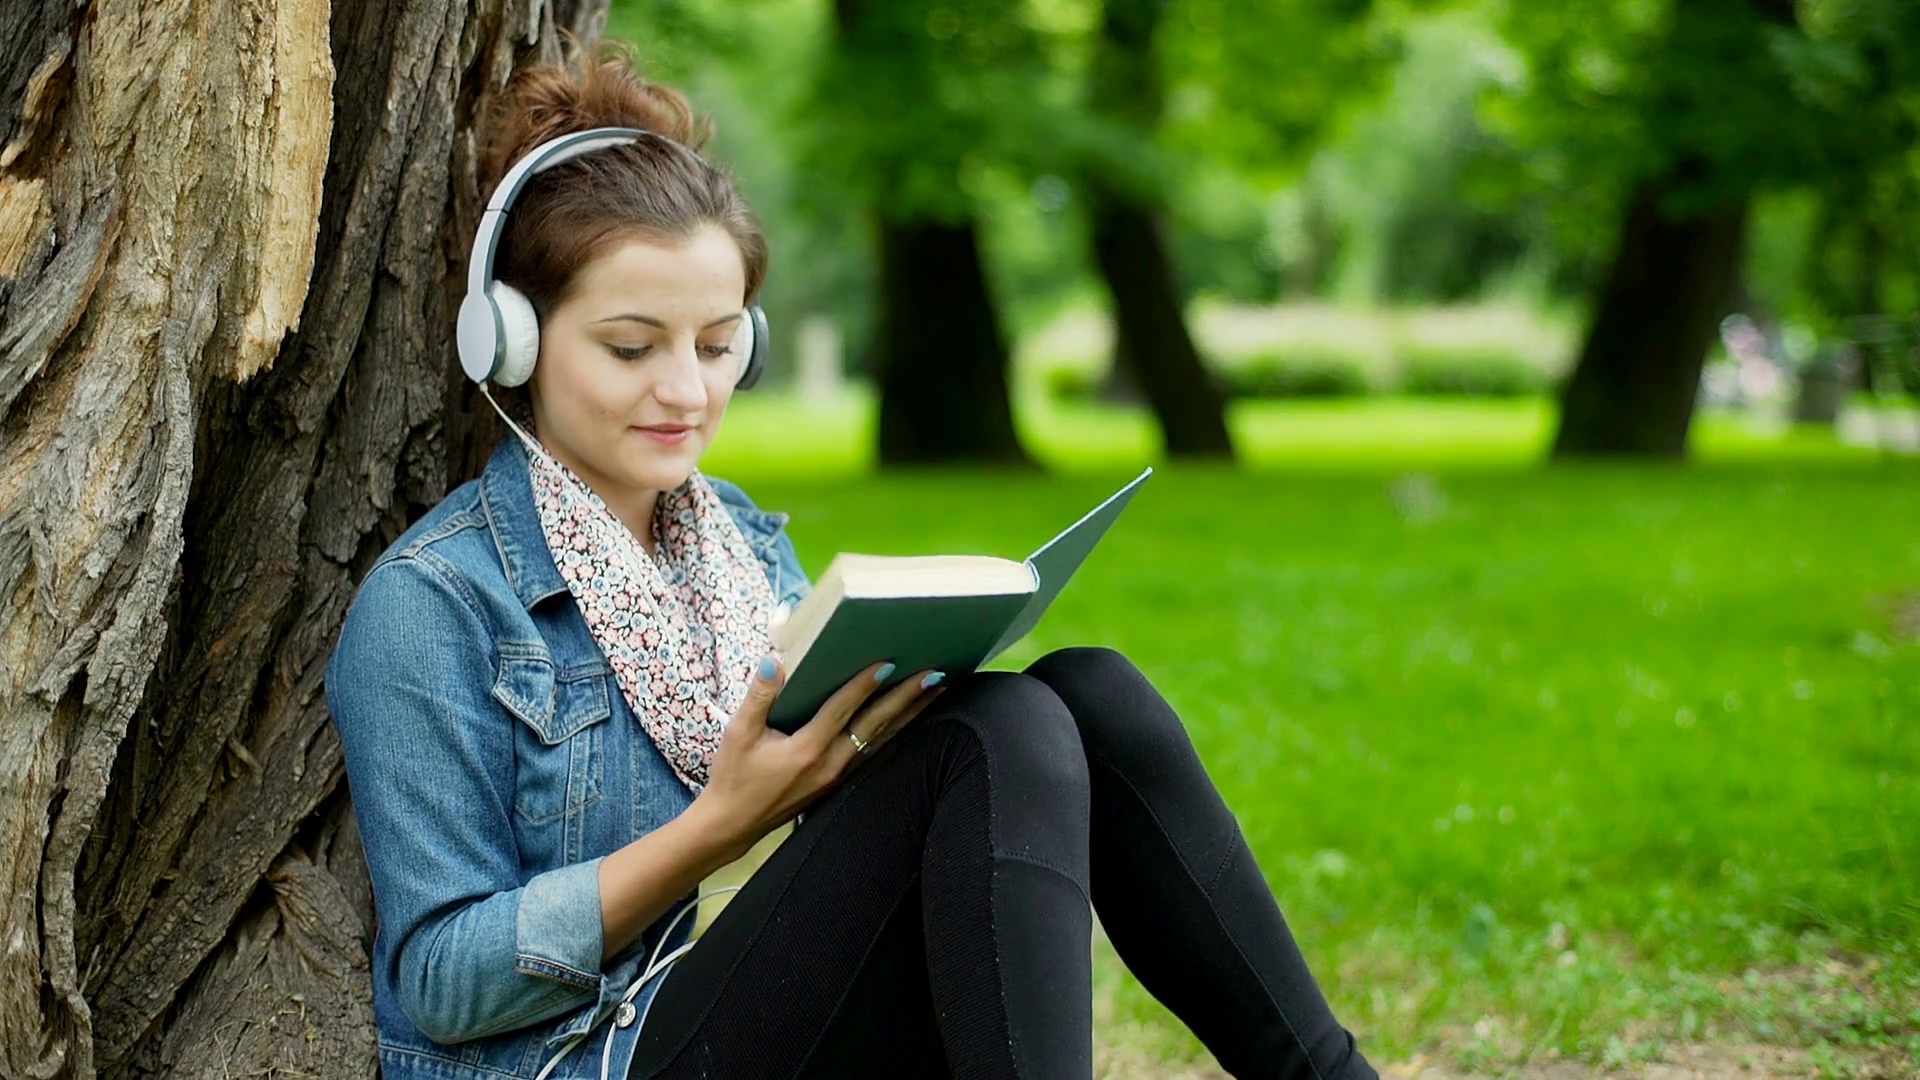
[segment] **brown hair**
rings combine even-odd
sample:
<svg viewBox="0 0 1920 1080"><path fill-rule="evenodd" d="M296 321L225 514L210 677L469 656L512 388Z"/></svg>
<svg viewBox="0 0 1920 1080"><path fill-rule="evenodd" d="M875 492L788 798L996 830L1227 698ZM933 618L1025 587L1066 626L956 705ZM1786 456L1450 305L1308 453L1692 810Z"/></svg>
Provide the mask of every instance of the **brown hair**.
<svg viewBox="0 0 1920 1080"><path fill-rule="evenodd" d="M511 78L495 108L482 161L484 188L491 192L511 165L543 142L565 134L603 126L639 128L653 134L633 144L600 150L562 163L534 176L522 189L509 212L495 266L495 277L526 294L543 317L566 298L575 272L617 243L634 238L671 243L685 241L700 225L713 224L727 232L739 247L745 269L747 301L757 294L766 272L768 253L763 229L728 175L698 154L713 129L680 92L641 77L628 50L614 42L578 48L566 65L525 69Z"/></svg>

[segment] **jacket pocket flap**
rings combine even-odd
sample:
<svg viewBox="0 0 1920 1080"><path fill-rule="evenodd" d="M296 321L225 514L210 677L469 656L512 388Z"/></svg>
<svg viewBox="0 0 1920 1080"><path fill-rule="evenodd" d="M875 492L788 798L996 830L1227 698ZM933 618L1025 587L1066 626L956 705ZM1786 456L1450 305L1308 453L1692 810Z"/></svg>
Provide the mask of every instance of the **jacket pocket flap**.
<svg viewBox="0 0 1920 1080"><path fill-rule="evenodd" d="M565 680L557 678L553 662L544 656L507 654L499 657L499 670L492 693L506 708L531 728L544 744L554 745L564 741L583 728L611 716L605 678L593 675Z"/></svg>

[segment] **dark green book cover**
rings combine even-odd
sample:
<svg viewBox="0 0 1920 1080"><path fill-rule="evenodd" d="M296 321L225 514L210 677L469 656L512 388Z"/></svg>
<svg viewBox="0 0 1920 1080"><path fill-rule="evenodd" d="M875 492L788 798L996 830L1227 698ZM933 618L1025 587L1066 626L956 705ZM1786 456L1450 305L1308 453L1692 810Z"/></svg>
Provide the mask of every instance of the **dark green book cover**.
<svg viewBox="0 0 1920 1080"><path fill-rule="evenodd" d="M769 726L791 732L810 720L831 695L873 662L887 660L897 664L890 685L929 668L955 674L975 670L1028 633L1153 470L1148 469L1026 560L1035 582L1031 592L1013 594L869 598L843 597L787 679L769 714Z"/></svg>

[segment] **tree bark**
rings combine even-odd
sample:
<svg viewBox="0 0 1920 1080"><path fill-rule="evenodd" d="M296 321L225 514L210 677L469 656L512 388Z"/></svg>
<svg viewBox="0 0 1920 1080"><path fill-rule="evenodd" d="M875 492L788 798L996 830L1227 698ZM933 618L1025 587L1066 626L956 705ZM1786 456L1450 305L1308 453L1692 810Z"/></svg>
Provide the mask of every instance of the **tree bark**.
<svg viewBox="0 0 1920 1080"><path fill-rule="evenodd" d="M1189 458L1233 458L1234 451L1222 397L1200 358L1187 325L1173 261L1163 232L1164 198L1149 178L1118 176L1112 168L1093 169L1082 185L1089 199L1093 253L1112 300L1115 323L1114 371L1144 395L1156 415L1168 455ZM1163 107L1163 94L1153 47L1167 0L1105 0L1091 81L1094 110L1148 145Z"/></svg>
<svg viewBox="0 0 1920 1080"><path fill-rule="evenodd" d="M973 222L882 221L880 225L880 303L874 343L874 366L880 382L879 451L884 465L912 465L965 461L1008 464L1027 463L1014 426L1007 383L1008 350L988 288Z"/></svg>
<svg viewBox="0 0 1920 1080"><path fill-rule="evenodd" d="M1637 188L1629 204L1617 252L1602 289L1579 359L1562 393L1562 414L1553 452L1556 457L1619 455L1683 458L1704 359L1732 297L1738 273L1746 220L1746 200L1711 213L1681 218L1669 217L1661 208L1663 188L1655 182Z"/></svg>
<svg viewBox="0 0 1920 1080"><path fill-rule="evenodd" d="M9 947L0 954L0 1075L19 1077L302 1075L369 1077L376 1071L367 960L372 904L319 683L359 575L411 520L469 473L480 431L448 428L453 389L450 314L478 201L473 123L516 64L557 57L558 28L591 35L604 4L583 0L260 0L241 11L217 0L8 2L0 49L0 541L0 793Z"/></svg>

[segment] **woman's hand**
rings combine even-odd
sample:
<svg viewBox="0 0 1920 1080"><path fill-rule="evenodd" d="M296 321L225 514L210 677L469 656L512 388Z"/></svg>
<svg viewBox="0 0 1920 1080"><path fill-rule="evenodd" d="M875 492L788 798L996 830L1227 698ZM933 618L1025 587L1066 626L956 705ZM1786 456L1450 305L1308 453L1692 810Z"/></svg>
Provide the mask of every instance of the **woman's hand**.
<svg viewBox="0 0 1920 1080"><path fill-rule="evenodd" d="M893 672L893 664L875 664L856 676L827 700L809 722L791 735L767 727L767 715L784 681L784 669L771 657L763 660L746 697L725 730L706 785L687 813L704 815L717 840L737 859L765 834L786 821L838 781L861 756L849 731L873 748L928 704L940 691L925 688L930 672L919 673L876 697L875 690Z"/></svg>

